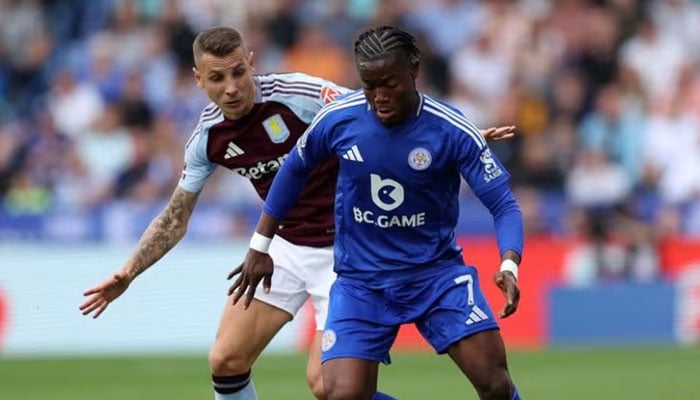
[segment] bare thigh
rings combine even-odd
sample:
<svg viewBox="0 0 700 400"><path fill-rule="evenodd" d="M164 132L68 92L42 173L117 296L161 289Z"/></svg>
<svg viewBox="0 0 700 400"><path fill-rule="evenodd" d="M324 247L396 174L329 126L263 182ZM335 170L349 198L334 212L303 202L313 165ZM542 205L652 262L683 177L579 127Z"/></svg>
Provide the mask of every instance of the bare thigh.
<svg viewBox="0 0 700 400"><path fill-rule="evenodd" d="M501 398L509 399L513 385L508 371L505 347L499 330L494 329L480 332L459 341L448 348L448 354L472 383L482 399Z"/></svg>
<svg viewBox="0 0 700 400"><path fill-rule="evenodd" d="M314 337L308 352L307 371L306 369L307 382L312 392L317 399L325 399L325 392L323 382L321 359L321 342L323 334L323 331L316 330Z"/></svg>
<svg viewBox="0 0 700 400"><path fill-rule="evenodd" d="M247 310L243 307L243 301L234 306L230 296L227 300L216 336L215 342L210 353L210 364L215 375L229 375L243 373L249 369L263 350L277 333L292 317L289 313L259 300L254 299Z"/></svg>
<svg viewBox="0 0 700 400"><path fill-rule="evenodd" d="M336 358L327 361L322 365L324 386L328 400L371 400L377 388L378 372L378 362L354 358Z"/></svg>

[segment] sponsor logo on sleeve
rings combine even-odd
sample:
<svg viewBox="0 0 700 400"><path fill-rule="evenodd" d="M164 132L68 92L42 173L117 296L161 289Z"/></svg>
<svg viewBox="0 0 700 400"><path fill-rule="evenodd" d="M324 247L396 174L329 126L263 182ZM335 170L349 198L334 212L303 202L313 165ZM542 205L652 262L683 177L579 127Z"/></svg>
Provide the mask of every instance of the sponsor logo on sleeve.
<svg viewBox="0 0 700 400"><path fill-rule="evenodd" d="M498 165L495 161L491 153L490 149L486 148L480 156L480 160L484 167L484 179L487 183L492 181L502 175L503 171Z"/></svg>
<svg viewBox="0 0 700 400"><path fill-rule="evenodd" d="M337 98L340 94L340 91L330 86L324 86L321 91L321 95L320 96L324 103L327 104L331 102Z"/></svg>

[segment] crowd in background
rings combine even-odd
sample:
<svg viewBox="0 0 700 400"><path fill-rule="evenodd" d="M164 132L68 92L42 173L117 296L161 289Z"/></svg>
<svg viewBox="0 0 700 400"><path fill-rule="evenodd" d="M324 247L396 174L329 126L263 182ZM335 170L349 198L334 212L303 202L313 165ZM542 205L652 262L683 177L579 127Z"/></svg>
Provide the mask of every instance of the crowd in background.
<svg viewBox="0 0 700 400"><path fill-rule="evenodd" d="M191 44L197 32L212 25L230 25L240 30L254 55L257 72L303 71L351 87L359 87L351 57L354 36L368 25L391 24L414 32L423 50L420 89L457 105L478 127L517 125L516 139L493 143L493 149L507 166L525 217L527 234L582 237L592 244L600 264L616 265L607 271L613 275L631 266L639 274L653 275L653 244L666 235L700 236L700 0L319 0L0 0L0 225L22 217L52 214L91 214L119 204L130 210L163 204L179 179L185 142L208 99L193 83ZM247 181L227 171L217 171L203 194L201 202L222 205L232 221L228 234L244 232L260 203ZM462 232L483 233L483 220L468 220L474 196L465 187ZM607 243L622 243L610 252Z"/></svg>

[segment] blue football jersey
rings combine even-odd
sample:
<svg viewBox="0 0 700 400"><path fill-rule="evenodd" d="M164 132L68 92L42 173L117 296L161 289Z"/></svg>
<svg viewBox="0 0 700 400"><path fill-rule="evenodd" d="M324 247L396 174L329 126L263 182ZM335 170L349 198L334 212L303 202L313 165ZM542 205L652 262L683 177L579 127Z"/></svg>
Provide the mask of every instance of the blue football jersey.
<svg viewBox="0 0 700 400"><path fill-rule="evenodd" d="M403 270L408 273L447 263L461 262L461 249L457 246L454 230L458 219L460 182L463 177L476 195L480 196L505 184L510 176L501 163L493 156L479 130L456 109L425 94L419 94L419 104L415 113L399 125L388 127L378 121L360 90L324 107L300 139L287 162L308 170L331 156L337 156L340 164L335 203L336 236L335 241L336 271L340 274L359 277Z"/></svg>

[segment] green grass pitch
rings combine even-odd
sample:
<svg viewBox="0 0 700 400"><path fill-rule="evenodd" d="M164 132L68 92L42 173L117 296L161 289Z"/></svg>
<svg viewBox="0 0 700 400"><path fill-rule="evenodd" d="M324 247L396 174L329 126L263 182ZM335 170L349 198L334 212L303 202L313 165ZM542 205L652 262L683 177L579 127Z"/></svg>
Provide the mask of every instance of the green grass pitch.
<svg viewBox="0 0 700 400"><path fill-rule="evenodd" d="M554 350L531 352L513 351L508 355L512 374L525 400L700 400L700 348L658 348L654 349L602 349ZM207 362L204 357L145 357L141 358L108 358L46 359L0 358L0 398L4 400L135 400L212 399ZM380 369L380 389L403 400L420 399L477 399L473 389L447 357L426 353L393 354L393 364ZM254 370L254 378L260 399L311 399L304 379L305 356L264 354Z"/></svg>

